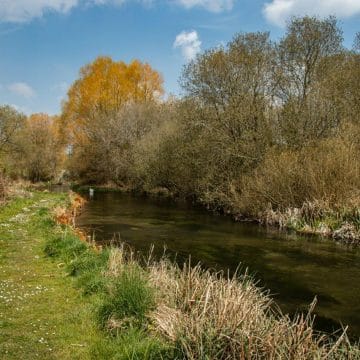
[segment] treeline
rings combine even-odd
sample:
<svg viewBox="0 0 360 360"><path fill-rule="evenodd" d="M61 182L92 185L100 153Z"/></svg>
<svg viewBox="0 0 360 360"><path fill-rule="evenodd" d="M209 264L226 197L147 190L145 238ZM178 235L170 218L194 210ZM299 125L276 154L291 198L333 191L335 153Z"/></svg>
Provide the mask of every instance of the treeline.
<svg viewBox="0 0 360 360"><path fill-rule="evenodd" d="M271 41L269 33L263 32L237 34L227 46L211 49L199 55L184 68L181 79L184 96L161 101L162 77L148 65L137 61L127 64L102 57L81 69L79 78L70 89L59 120L62 143L67 145L66 169L68 177L79 182L103 184L109 182L132 189L149 191L158 188L167 189L171 194L196 200L211 208L246 217L261 218L282 224L298 226L304 216L309 220L319 220L330 214L336 224L326 224L331 228L347 222L360 226L360 33L356 36L353 49L346 49L343 45L342 32L335 18L320 19L313 17L291 19L282 40ZM301 214L290 212L288 218L281 218L280 214L292 208L300 209Z"/></svg>
<svg viewBox="0 0 360 360"><path fill-rule="evenodd" d="M64 162L66 155L65 151L66 145L62 140L60 134L59 121L58 117L40 113L31 115L27 117L10 106L0 106L0 165L2 177L8 177L14 179L20 178L29 180L33 182L46 181L57 179L61 176L61 166Z"/></svg>

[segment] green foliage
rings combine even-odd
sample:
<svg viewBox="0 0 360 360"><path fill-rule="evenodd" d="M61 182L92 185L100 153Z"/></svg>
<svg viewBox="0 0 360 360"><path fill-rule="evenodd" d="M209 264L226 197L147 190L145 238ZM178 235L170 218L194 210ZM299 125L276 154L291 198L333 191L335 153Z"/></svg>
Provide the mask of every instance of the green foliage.
<svg viewBox="0 0 360 360"><path fill-rule="evenodd" d="M76 235L72 233L68 234L64 233L66 234L57 235L50 238L47 242L44 248L44 251L47 256L54 257L59 257L69 263L74 260L80 255L88 251L87 245L79 240Z"/></svg>
<svg viewBox="0 0 360 360"><path fill-rule="evenodd" d="M97 311L97 317L100 325L104 328L113 326L108 321L119 322L115 327L126 328L135 326L138 327L144 326L147 314L154 306L154 291L150 286L143 270L137 265L127 265L116 277L112 278L107 291L104 295Z"/></svg>

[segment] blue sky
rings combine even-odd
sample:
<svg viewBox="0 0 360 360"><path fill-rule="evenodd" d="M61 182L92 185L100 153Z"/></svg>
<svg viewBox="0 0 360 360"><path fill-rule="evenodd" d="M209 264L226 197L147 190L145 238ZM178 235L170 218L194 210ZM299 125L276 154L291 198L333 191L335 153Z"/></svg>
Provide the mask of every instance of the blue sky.
<svg viewBox="0 0 360 360"><path fill-rule="evenodd" d="M136 58L149 63L164 76L166 93L179 94L178 79L183 65L199 51L228 42L236 32L246 31L270 30L272 38L277 39L283 34L285 21L289 16L306 14L324 16L332 14L339 18L344 31L345 45L351 47L355 33L360 30L360 0L334 0L330 1L316 0L0 0L0 104L11 104L27 114L38 112L59 113L61 101L65 96L67 89L77 77L80 67L101 55L109 55L115 60L131 61Z"/></svg>

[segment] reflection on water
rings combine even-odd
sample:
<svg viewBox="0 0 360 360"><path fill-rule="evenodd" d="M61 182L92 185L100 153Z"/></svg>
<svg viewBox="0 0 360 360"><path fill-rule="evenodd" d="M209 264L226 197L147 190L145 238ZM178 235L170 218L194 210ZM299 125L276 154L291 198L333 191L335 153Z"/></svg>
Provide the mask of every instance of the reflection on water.
<svg viewBox="0 0 360 360"><path fill-rule="evenodd" d="M204 266L233 271L240 265L242 269L247 268L259 281L259 285L269 290L283 311L291 314L306 309L316 295L319 303L316 308L318 329L330 331L339 328L339 324L350 325L351 334L357 339L360 335L360 250L350 249L333 241L314 237L303 237L266 230L254 224L236 223L227 218L212 215L204 211L162 200L147 199L116 193L95 193L94 197L87 204L77 221L79 226L95 233L97 241L108 241L116 234L120 234L121 239L141 251L147 251L153 243L158 254L166 247L170 252L177 254L178 261L184 261L190 255L194 262L201 261Z"/></svg>

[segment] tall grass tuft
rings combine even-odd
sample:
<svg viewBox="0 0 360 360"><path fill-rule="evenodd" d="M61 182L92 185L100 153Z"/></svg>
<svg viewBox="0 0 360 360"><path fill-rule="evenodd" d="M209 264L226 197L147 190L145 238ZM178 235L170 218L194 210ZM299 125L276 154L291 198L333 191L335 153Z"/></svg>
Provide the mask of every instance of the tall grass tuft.
<svg viewBox="0 0 360 360"><path fill-rule="evenodd" d="M155 306L154 297L154 291L148 282L147 275L139 265L133 264L128 264L114 277L110 281L107 289L98 308L97 313L98 320L101 326L110 330L126 329L133 326L141 328L146 323L147 315Z"/></svg>

